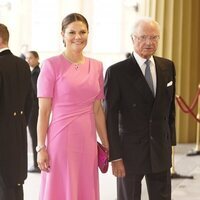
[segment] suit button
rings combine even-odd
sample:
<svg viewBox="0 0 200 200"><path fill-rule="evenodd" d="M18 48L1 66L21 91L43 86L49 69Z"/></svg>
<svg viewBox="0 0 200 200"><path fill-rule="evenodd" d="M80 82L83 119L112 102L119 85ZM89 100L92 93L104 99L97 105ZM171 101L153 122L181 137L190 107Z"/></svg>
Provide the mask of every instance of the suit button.
<svg viewBox="0 0 200 200"><path fill-rule="evenodd" d="M153 120L149 120L149 123L152 123Z"/></svg>
<svg viewBox="0 0 200 200"><path fill-rule="evenodd" d="M155 139L151 136L150 135L150 140L154 140Z"/></svg>
<svg viewBox="0 0 200 200"><path fill-rule="evenodd" d="M136 104L132 104L132 107L136 107Z"/></svg>
<svg viewBox="0 0 200 200"><path fill-rule="evenodd" d="M18 114L15 112L14 111L13 116L16 116Z"/></svg>

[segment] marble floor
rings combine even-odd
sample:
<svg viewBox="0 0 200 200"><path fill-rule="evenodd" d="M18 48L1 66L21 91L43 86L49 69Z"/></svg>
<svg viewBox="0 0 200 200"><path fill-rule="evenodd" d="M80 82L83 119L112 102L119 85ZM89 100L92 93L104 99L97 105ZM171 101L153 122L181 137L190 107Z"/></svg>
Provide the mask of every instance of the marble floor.
<svg viewBox="0 0 200 200"><path fill-rule="evenodd" d="M181 176L183 178L172 179L172 200L200 200L200 155L194 156L187 156L187 153L196 146L193 144L178 144L175 149L175 170L176 174ZM116 186L115 179L111 173L111 167L107 174L100 174L100 188L101 200L116 200ZM24 188L25 200L38 200L38 196L40 184L40 174L29 173L26 181L25 182ZM148 200L148 197L146 189L145 181L143 181L142 196L142 200ZM29 150L29 166L31 165L32 155ZM183 176L187 176L184 179Z"/></svg>

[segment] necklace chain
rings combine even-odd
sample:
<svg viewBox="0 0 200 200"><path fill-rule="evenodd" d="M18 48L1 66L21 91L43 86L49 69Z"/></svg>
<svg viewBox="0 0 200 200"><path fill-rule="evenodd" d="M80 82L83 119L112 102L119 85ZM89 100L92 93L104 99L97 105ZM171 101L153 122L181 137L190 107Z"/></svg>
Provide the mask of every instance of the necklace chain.
<svg viewBox="0 0 200 200"><path fill-rule="evenodd" d="M81 63L81 61L79 62L75 62L70 59L69 59L68 55L67 57L65 52L63 52L63 56L72 64L74 65L75 70L78 70Z"/></svg>

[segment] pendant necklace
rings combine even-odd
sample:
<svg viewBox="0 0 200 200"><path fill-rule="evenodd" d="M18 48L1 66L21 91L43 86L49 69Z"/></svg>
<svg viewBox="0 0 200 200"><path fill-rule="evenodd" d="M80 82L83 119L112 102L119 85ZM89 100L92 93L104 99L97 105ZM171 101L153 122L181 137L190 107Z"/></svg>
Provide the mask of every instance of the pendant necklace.
<svg viewBox="0 0 200 200"><path fill-rule="evenodd" d="M63 56L72 64L74 69L77 70L79 69L81 62L77 62L77 63L74 62L66 56L65 52L63 52Z"/></svg>

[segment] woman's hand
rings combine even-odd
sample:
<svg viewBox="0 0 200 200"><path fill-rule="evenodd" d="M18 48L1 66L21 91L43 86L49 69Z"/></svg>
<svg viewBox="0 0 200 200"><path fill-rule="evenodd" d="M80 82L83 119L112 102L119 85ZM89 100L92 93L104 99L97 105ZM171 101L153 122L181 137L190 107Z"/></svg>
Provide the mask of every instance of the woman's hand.
<svg viewBox="0 0 200 200"><path fill-rule="evenodd" d="M37 160L38 166L42 172L43 171L49 172L50 166L49 162L49 158L48 153L46 148L42 148L44 149L41 149L41 151L39 151L37 155Z"/></svg>
<svg viewBox="0 0 200 200"><path fill-rule="evenodd" d="M106 152L109 152L109 143L106 143L101 141L102 145L106 150Z"/></svg>

